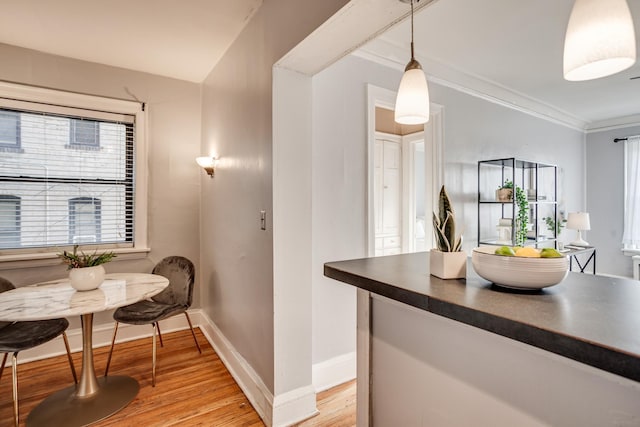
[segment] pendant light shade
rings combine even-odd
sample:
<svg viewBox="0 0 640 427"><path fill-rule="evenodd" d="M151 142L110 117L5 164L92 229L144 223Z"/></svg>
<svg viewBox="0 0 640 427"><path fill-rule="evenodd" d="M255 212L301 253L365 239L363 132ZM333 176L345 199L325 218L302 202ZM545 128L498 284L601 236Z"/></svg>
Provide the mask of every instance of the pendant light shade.
<svg viewBox="0 0 640 427"><path fill-rule="evenodd" d="M626 0L576 0L570 16L565 39L564 56L564 76L566 80L579 81L594 79L611 75L631 67L636 62L636 51L635 34L631 15Z"/></svg>
<svg viewBox="0 0 640 427"><path fill-rule="evenodd" d="M396 99L395 110L395 119L396 123L414 125L427 123L429 119L429 93L425 74L419 62L414 57L413 30L413 0L410 0L411 4L411 60L407 65L403 76L400 83ZM408 2L405 0L399 0L403 2Z"/></svg>
<svg viewBox="0 0 640 427"><path fill-rule="evenodd" d="M401 80L397 95L395 109L395 122L402 124L408 124L413 125L426 123L429 119L429 95L427 83L425 75L419 63L414 60L407 67ZM414 64L414 68L409 67Z"/></svg>

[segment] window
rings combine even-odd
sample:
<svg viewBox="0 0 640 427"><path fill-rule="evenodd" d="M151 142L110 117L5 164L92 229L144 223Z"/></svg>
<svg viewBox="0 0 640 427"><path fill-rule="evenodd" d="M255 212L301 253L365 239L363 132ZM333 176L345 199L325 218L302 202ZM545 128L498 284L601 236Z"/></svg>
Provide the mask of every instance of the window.
<svg viewBox="0 0 640 427"><path fill-rule="evenodd" d="M0 151L8 151L15 150L20 148L20 140L21 134L20 129L20 116L18 112L9 110L2 110L0 113Z"/></svg>
<svg viewBox="0 0 640 427"><path fill-rule="evenodd" d="M623 250L634 251L640 251L640 137L629 137L625 143L625 196L624 217Z"/></svg>
<svg viewBox="0 0 640 427"><path fill-rule="evenodd" d="M98 121L90 120L70 119L69 147L74 148L95 149L99 149L100 145L100 126Z"/></svg>
<svg viewBox="0 0 640 427"><path fill-rule="evenodd" d="M0 195L0 248L6 248L15 247L20 245L20 215L21 201L19 197L8 195Z"/></svg>
<svg viewBox="0 0 640 427"><path fill-rule="evenodd" d="M5 118L5 124L0 127L0 146L12 137L19 141L19 151L0 150L0 189L13 197L0 199L0 263L28 259L24 254L33 254L32 259L54 258L56 254L74 244L105 247L118 252L144 253L148 251L146 236L146 184L144 126L145 115L139 103L69 93L0 82L0 118ZM6 124L10 118L14 127Z"/></svg>
<svg viewBox="0 0 640 427"><path fill-rule="evenodd" d="M101 202L99 199L87 197L74 198L69 200L69 243L73 244L94 243L101 241Z"/></svg>

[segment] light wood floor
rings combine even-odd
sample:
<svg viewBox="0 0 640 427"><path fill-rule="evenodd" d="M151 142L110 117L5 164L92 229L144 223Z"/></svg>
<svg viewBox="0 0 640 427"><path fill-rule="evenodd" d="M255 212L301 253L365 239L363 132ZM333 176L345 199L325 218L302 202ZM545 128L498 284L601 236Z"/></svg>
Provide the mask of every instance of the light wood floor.
<svg viewBox="0 0 640 427"><path fill-rule="evenodd" d="M138 340L116 345L110 370L112 375L129 375L140 382L140 390L134 401L114 416L93 425L98 427L210 426L263 426L262 421L200 331L196 328L198 340L203 350L202 355L198 354L189 331L182 331L163 335L164 347L158 346L157 384L155 388L151 386L151 338ZM23 427L29 411L52 392L72 384L73 381L65 355L44 360L19 365L20 422ZM297 425L301 427L329 426L334 427L355 427L355 380L318 394L318 407L320 414ZM11 371L5 368L0 384L0 427L12 426ZM98 376L102 375L106 361L108 346L94 350L94 359ZM73 353L78 375L82 359L80 353Z"/></svg>

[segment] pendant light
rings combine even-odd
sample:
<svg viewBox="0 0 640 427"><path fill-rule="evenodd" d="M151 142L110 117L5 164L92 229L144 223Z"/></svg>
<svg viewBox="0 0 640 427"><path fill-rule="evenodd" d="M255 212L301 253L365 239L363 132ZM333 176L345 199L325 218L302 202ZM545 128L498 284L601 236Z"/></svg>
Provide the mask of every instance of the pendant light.
<svg viewBox="0 0 640 427"><path fill-rule="evenodd" d="M632 18L626 0L576 0L571 13L566 33L564 51L564 79L572 81L580 81L594 79L611 75L631 67L636 62L636 48L634 28Z"/></svg>
<svg viewBox="0 0 640 427"><path fill-rule="evenodd" d="M407 65L398 90L395 107L395 122L402 124L423 124L429 121L429 96L427 83L425 75L421 65L414 57L413 25L414 19L414 11L413 0L409 0L411 4L411 59ZM402 2L406 4L407 0L400 0Z"/></svg>

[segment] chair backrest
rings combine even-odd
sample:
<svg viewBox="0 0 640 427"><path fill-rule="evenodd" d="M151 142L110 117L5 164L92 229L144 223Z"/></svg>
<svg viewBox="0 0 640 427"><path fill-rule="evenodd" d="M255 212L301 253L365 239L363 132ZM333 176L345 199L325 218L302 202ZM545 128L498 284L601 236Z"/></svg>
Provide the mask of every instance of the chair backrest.
<svg viewBox="0 0 640 427"><path fill-rule="evenodd" d="M195 270L193 263L187 258L179 256L171 256L165 258L158 263L151 272L165 277L170 280L167 288L152 298L155 301L168 304L179 304L184 305L186 309L191 306L193 293Z"/></svg>
<svg viewBox="0 0 640 427"><path fill-rule="evenodd" d="M1 277L0 278L0 293L10 290L15 289L15 286L8 280ZM0 329L12 323L13 322L0 322Z"/></svg>

